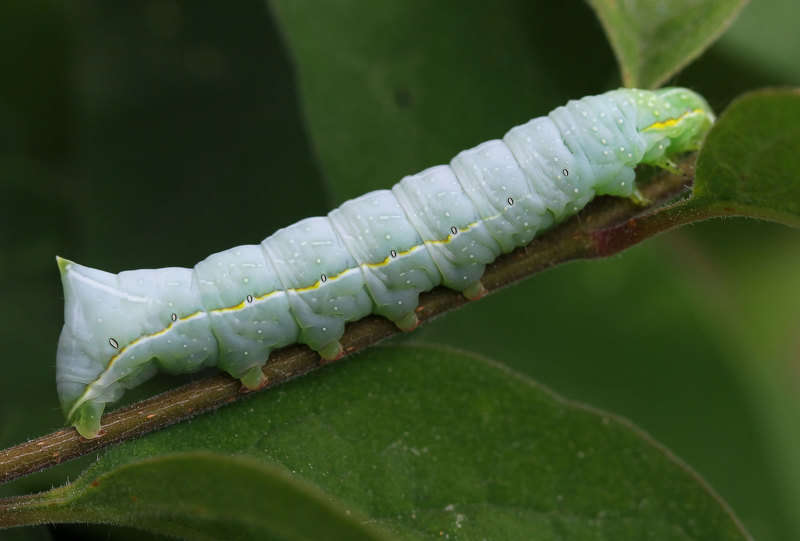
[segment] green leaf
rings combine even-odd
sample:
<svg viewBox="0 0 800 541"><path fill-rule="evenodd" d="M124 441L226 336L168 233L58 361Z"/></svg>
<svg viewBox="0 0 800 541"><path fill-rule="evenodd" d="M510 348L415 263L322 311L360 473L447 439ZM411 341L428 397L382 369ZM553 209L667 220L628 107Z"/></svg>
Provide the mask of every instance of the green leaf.
<svg viewBox="0 0 800 541"><path fill-rule="evenodd" d="M585 406L563 400L524 377L473 355L439 348L379 347L354 359L179 426L112 449L71 486L55 490L38 502L41 521L86 520L150 526L153 530L181 535L227 535L295 531L300 539L327 538L334 525L354 527L350 513L362 516L399 539L482 538L513 539L746 539L746 535L726 507L692 471L631 424ZM308 515L319 512L330 521L314 538ZM248 460L208 454L187 454L196 448L248 455ZM324 507L309 485L314 485L333 503Z"/></svg>
<svg viewBox="0 0 800 541"><path fill-rule="evenodd" d="M713 210L727 214L741 214L770 219L791 225L800 226L800 125L800 90L768 90L747 94L734 102L722 116L709 134L698 159L695 186L689 205L695 209Z"/></svg>
<svg viewBox="0 0 800 541"><path fill-rule="evenodd" d="M208 540L253 539L307 539L372 540L387 539L384 535L330 501L321 491L291 476L285 471L248 457L240 457L204 452L191 452L158 456L116 467L96 476L85 476L72 485L53 490L42 497L34 497L28 513L39 522L90 522L143 527L150 531L184 538Z"/></svg>
<svg viewBox="0 0 800 541"><path fill-rule="evenodd" d="M589 0L604 28L619 63L624 85L630 87L655 88L679 71L700 54L725 31L746 4L748 0L726 0L710 2L698 2L694 0L675 0L668 2L657 2L646 0L623 1L607 0Z"/></svg>
<svg viewBox="0 0 800 541"><path fill-rule="evenodd" d="M325 173L335 190L337 202L377 188L387 188L406 175L439 163L446 163L459 151L503 134L512 126L562 105L566 97L578 97L608 89L608 76L614 72L611 52L600 46L604 39L589 9L582 5L542 3L519 0L488 5L477 2L430 2L419 0L393 2L272 0L270 4L282 26L294 58L309 129ZM575 76L575 65L581 65L580 77ZM570 20L568 32L563 27L564 20Z"/></svg>

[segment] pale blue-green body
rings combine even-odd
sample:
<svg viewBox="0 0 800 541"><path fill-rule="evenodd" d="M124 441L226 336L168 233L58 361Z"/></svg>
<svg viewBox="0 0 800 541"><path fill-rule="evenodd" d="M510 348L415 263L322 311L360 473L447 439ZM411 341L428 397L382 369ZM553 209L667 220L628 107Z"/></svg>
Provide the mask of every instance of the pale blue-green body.
<svg viewBox="0 0 800 541"><path fill-rule="evenodd" d="M177 268L128 271L115 275L59 259L65 293L65 325L59 342L57 380L62 407L70 420L86 438L97 435L104 406L158 370L182 374L215 364L253 389L262 383L261 369L273 349L297 342L305 343L328 359L338 356L345 323L377 312L406 329L415 327L419 293L441 284L475 298L481 291L480 279L487 264L501 254L528 243L541 231L577 212L598 193L628 197L634 192L634 167L641 163L664 164L667 156L697 147L714 118L701 96L684 89L649 91L622 89L575 101L509 131L502 140L493 140L458 154L448 166L437 166L405 178L390 190L378 190L345 203L326 217L308 218L277 232L258 245L244 245L212 255L191 269Z"/></svg>

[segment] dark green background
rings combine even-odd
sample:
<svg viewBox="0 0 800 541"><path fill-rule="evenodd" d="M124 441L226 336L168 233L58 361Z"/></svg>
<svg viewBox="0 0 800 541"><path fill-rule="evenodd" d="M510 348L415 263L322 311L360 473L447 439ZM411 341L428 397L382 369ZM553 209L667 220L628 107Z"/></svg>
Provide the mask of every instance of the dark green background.
<svg viewBox="0 0 800 541"><path fill-rule="evenodd" d="M612 54L590 9L581 2L509 4L530 29L522 38L505 43L453 42L437 50L410 45L343 75L311 94L298 92L293 56L282 39L280 22L261 1L237 2L234 7L210 1L74 2L7 0L0 5L0 343L4 355L0 361L0 443L6 447L62 426L54 385L56 342L63 318L55 254L113 272L139 267L189 266L212 252L262 239L278 227L317 214L366 189L387 188L401 176L447 160L455 153L574 97L601 92L619 84ZM441 319L405 339L458 345L504 362L561 393L630 418L682 457L717 489L758 539L787 539L800 537L800 436L797 395L800 388L800 240L797 231L771 224L727 219L681 229L606 261L572 264L538 276ZM763 86L799 84L798 10L791 0L754 2L719 42L672 82L699 89L718 111L742 91ZM413 133L419 151L399 154L388 133L399 125L360 118L357 93L377 80L392 84L386 95L387 118L419 115L430 120L430 142ZM371 139L378 156L343 155L352 170L323 171L315 156L319 148L350 148L357 139ZM76 475L82 463L74 463L7 485L2 494L40 491ZM313 141L306 123L324 103L351 113L352 123L330 125ZM395 66L430 62L429 56L440 59L423 86L381 75ZM439 20L420 8L407 28L446 33L449 24L468 24L453 10L452 18ZM505 51L513 46L542 50L539 66L515 66ZM327 54L368 44L328 43ZM159 380L142 391L145 396L175 381ZM496 76L511 73L512 87ZM16 535L45 535L26 529Z"/></svg>

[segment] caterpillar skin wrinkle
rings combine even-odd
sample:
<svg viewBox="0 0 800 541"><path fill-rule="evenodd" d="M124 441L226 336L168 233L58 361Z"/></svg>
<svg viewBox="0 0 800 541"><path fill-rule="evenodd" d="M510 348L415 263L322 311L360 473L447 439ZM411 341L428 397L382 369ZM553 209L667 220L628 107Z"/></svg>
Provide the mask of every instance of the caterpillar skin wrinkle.
<svg viewBox="0 0 800 541"><path fill-rule="evenodd" d="M297 342L306 344L328 360L342 355L340 340L346 323L376 312L406 330L415 328L419 293L442 284L475 299L484 292L480 280L486 265L500 255L527 244L538 234L577 212L597 195L632 196L637 164L667 165L671 156L697 149L715 118L704 98L684 87L653 90L621 89L572 101L509 131L501 140L492 140L458 154L448 165L436 166L404 178L390 190L378 190L349 201L325 216L308 218L276 232L259 244L239 246L210 256L192 268L143 269L112 274L57 258L64 288L65 320L57 351L57 385L61 406L67 419L87 439L99 435L104 406L157 372L187 373L216 365L253 390L264 384L262 368L272 350Z"/></svg>

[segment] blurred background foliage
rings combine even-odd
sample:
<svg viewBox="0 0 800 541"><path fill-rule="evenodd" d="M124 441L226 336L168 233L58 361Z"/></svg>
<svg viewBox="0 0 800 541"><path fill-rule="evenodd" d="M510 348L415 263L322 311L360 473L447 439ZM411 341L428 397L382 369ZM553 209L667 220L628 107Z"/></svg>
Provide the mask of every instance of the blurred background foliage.
<svg viewBox="0 0 800 541"><path fill-rule="evenodd" d="M397 4L376 21L361 14L350 21L297 17L314 3L243 1L232 6L208 1L153 0L137 2L5 0L0 5L0 336L4 354L0 364L0 442L4 448L63 426L54 386L54 353L63 315L55 254L113 272L134 268L191 265L214 251L260 240L280 226L320 213L366 190L389 187L403 175L449 159L452 155L577 96L598 93L620 85L613 55L590 8L582 2L515 2L484 20L469 18L482 8L471 3L429 10L426 3ZM699 472L724 497L758 540L800 539L800 243L798 232L775 224L721 219L672 232L606 261L574 263L536 277L440 319L401 340L442 343L480 352L536 379L565 396L623 415L645 429ZM721 39L670 83L695 87L719 112L740 93L757 87L800 84L800 17L795 0L754 1ZM2 495L42 490L76 476L89 458L5 485ZM406 46L389 52L365 39L387 33L408 34ZM309 57L351 66L316 80ZM447 37L452 28L467 26L476 39L465 41ZM163 377L142 388L139 397L176 382ZM372 29L350 33L345 23ZM537 62L518 65L517 57L534 57Z"/></svg>

